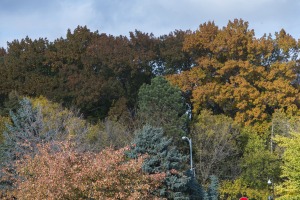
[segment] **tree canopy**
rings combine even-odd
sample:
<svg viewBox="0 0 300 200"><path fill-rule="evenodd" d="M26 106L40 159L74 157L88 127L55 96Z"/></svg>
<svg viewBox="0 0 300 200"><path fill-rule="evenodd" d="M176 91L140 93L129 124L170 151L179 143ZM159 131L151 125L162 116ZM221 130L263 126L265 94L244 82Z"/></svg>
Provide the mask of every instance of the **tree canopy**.
<svg viewBox="0 0 300 200"><path fill-rule="evenodd" d="M248 23L242 20L235 19L234 21L229 21L228 25L221 29L212 22L202 24L197 31L191 33L186 35L183 48L186 51L191 53L196 59L196 66L191 69L180 74L171 75L167 78L174 84L177 85L184 91L190 91L194 114L198 114L202 109L211 109L215 114L222 113L234 118L236 121L248 124L258 122L269 119L276 109L281 109L289 113L294 114L298 113L299 103L299 81L296 71L300 71L297 62L298 48L297 41L283 30L275 34L275 38L266 35L260 38L256 38L254 34L254 30L249 30Z"/></svg>

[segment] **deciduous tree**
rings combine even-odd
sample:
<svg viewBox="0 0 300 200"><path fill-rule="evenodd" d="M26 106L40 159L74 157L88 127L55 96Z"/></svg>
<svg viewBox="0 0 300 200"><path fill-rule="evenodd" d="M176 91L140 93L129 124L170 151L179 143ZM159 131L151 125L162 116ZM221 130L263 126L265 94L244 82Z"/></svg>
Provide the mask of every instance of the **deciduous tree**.
<svg viewBox="0 0 300 200"><path fill-rule="evenodd" d="M298 112L299 104L299 84L296 84L297 76L296 72L298 68L296 61L296 57L298 49L296 40L283 30L275 34L275 40L270 36L264 36L261 38L255 38L254 31L248 29L248 22L236 19L229 22L226 27L220 29L212 22L205 23L196 31L186 36L183 49L193 55L197 61L197 65L190 70L177 75L167 77L173 84L177 85L184 91L191 92L191 100L194 114L198 115L202 109L210 109L216 114L223 113L228 116L235 118L236 121L248 124L259 122L270 119L273 112L277 109L284 109L286 113L295 114Z"/></svg>
<svg viewBox="0 0 300 200"><path fill-rule="evenodd" d="M206 183L211 175L217 176L220 180L233 179L237 177L240 173L240 170L238 166L239 162L240 150L238 146L239 137L240 131L238 125L234 123L232 119L223 115L213 115L209 110L203 110L199 116L195 120L194 126L192 130L192 137L194 144L194 157L196 161L195 166L197 175L202 184L206 184Z"/></svg>
<svg viewBox="0 0 300 200"><path fill-rule="evenodd" d="M124 155L125 148L116 151L112 149L105 149L99 153L95 154L91 153L77 153L69 142L64 142L55 147L56 150L51 148L51 144L42 145L38 148L40 153L33 158L31 156L27 157L17 165L17 170L22 177L17 183L17 188L11 193L14 197L22 199L114 199L157 199L150 192L160 186L164 177L164 173L157 173L149 175L141 171L141 166L143 162L144 158L140 157L130 160Z"/></svg>

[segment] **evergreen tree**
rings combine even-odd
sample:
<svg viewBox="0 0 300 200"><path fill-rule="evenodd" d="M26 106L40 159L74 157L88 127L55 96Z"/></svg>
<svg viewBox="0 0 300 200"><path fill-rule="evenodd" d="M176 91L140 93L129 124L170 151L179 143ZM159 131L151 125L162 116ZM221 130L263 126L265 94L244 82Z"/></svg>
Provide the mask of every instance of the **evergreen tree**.
<svg viewBox="0 0 300 200"><path fill-rule="evenodd" d="M163 132L162 128L155 128L149 125L145 125L136 135L136 137L134 140L134 147L128 152L128 156L132 158L136 157L141 154L146 154L149 156L144 162L142 166L143 171L152 174L161 172L165 172L167 176L164 181L164 185L157 191L153 191L158 194L162 197L166 197L169 199L189 199L188 194L187 186L190 179L181 172L182 169L187 157L180 154L176 147L171 146L172 140L163 136Z"/></svg>
<svg viewBox="0 0 300 200"><path fill-rule="evenodd" d="M24 155L30 152L35 152L35 148L37 143L43 139L40 134L42 130L43 126L42 115L39 109L33 107L29 99L24 98L19 102L20 106L16 112L10 111L10 116L13 124L6 124L6 130L4 133L4 144L3 148L4 152L2 152L7 159L12 160L10 159L16 160L20 158Z"/></svg>
<svg viewBox="0 0 300 200"><path fill-rule="evenodd" d="M210 184L208 189L207 194L209 200L218 200L218 190L219 184L218 179L215 175L211 175L210 178L211 183Z"/></svg>
<svg viewBox="0 0 300 200"><path fill-rule="evenodd" d="M186 173L187 176L190 177L190 180L187 185L189 196L191 200L198 200L200 199L207 200L207 194L200 184L198 182L196 178L192 172L190 171L192 170L187 170Z"/></svg>
<svg viewBox="0 0 300 200"><path fill-rule="evenodd" d="M30 100L24 97L20 102L20 107L15 111L17 112L10 111L11 124L6 124L6 128L3 134L4 138L3 142L0 146L0 168L4 169L7 171L5 176L3 171L0 172L0 189L1 189L13 186L13 182L18 175L15 171L14 163L22 158L26 155L30 155L32 156L37 153L37 145L42 139L46 139L39 136L43 127L42 116L40 110L32 107ZM9 174L9 177L4 179L2 178Z"/></svg>
<svg viewBox="0 0 300 200"><path fill-rule="evenodd" d="M170 85L166 79L160 76L153 79L152 80L150 85L143 84L139 90L138 99L138 104L139 108L138 113L139 116L142 121L156 127L163 127L164 131L167 136L173 136L173 140L176 142L183 136L187 128L187 123L186 106L180 90Z"/></svg>

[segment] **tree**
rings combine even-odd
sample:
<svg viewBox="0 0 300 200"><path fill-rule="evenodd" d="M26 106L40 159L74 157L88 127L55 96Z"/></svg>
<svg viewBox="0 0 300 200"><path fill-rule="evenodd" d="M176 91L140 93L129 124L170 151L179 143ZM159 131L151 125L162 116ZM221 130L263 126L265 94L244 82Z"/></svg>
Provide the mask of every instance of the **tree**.
<svg viewBox="0 0 300 200"><path fill-rule="evenodd" d="M291 133L291 137L288 137L278 136L276 140L280 146L285 148L285 151L283 155L283 159L284 163L281 167L282 171L282 177L286 179L285 180L282 184L280 184L276 190L281 196L282 194L282 199L288 199L299 198L299 182L300 184L298 173L299 175L299 164L300 162L298 158L299 158L299 145L297 145L299 141L299 133Z"/></svg>
<svg viewBox="0 0 300 200"><path fill-rule="evenodd" d="M209 200L218 200L219 195L218 188L219 190L219 185L218 178L216 176L212 175L211 174L210 179L211 182L208 189L208 195L207 195Z"/></svg>
<svg viewBox="0 0 300 200"><path fill-rule="evenodd" d="M25 155L33 157L38 153L38 145L42 143L62 140L67 138L72 139L78 143L76 144L83 144L85 133L86 135L88 129L85 122L81 118L76 118L72 112L66 110L60 109L58 105L50 102L41 97L39 100L31 100L28 98L23 98L19 101L19 105L16 111L10 111L10 119L11 123L5 123L5 130L3 133L3 141L0 146L0 152L1 168L6 170L6 171L9 176L7 176L1 172L0 177L6 179L1 182L5 185L13 186L12 185L18 175L15 169L15 163L23 159ZM84 145L78 147L83 148Z"/></svg>
<svg viewBox="0 0 300 200"><path fill-rule="evenodd" d="M4 116L8 116L9 115L9 111L12 110L12 111L16 111L19 106L20 96L19 96L17 91L12 91L8 94L8 98L3 103L3 107L0 111L0 114Z"/></svg>
<svg viewBox="0 0 300 200"><path fill-rule="evenodd" d="M206 183L211 175L216 175L220 180L229 179L234 179L239 175L240 171L238 167L240 150L238 146L239 136L240 133L239 128L230 118L223 115L213 115L209 110L203 110L199 116L195 120L194 125L192 131L192 136L194 143L194 151L196 163L196 173L198 177L202 184L206 184Z"/></svg>
<svg viewBox="0 0 300 200"><path fill-rule="evenodd" d="M184 163L187 158L179 153L176 147L170 145L172 144L171 140L163 136L163 130L160 128L156 128L146 125L141 130L136 133L136 137L133 142L133 147L128 153L129 157L134 157L145 154L149 156L143 163L142 167L143 171L152 174L160 172L166 173L166 176L163 182L163 184L156 193L163 197L170 199L188 199L187 189L187 185L189 181L188 177L184 176L182 172Z"/></svg>
<svg viewBox="0 0 300 200"><path fill-rule="evenodd" d="M20 102L20 108L18 108L16 112L11 111L10 114L11 119L11 123L7 123L5 130L3 134L3 142L0 146L0 158L1 162L0 165L3 170L0 174L1 183L0 188L11 188L18 175L15 170L15 162L18 161L28 154L34 156L37 152L37 144L45 140L46 142L50 135L41 135L42 130L43 126L42 117L40 110L36 108L33 108L31 103L28 98L23 98Z"/></svg>
<svg viewBox="0 0 300 200"><path fill-rule="evenodd" d="M278 199L297 199L300 197L299 194L300 190L299 189L300 182L299 175L299 170L300 162L299 158L300 152L299 146L300 138L300 134L294 130L293 129L289 129L289 133L285 135L277 135L275 138L276 143L277 141L278 146L284 149L283 156L282 154L282 158L283 164L282 162L281 168L282 172L281 177L284 181L276 187L276 193L281 197ZM297 127L299 128L299 121Z"/></svg>
<svg viewBox="0 0 300 200"><path fill-rule="evenodd" d="M153 78L150 85L145 84L140 88L138 96L138 115L141 121L148 124L158 127L162 127L166 135L174 138L172 139L176 142L182 137L187 130L187 117L186 113L187 111L185 103L180 90L170 85L167 80L160 76Z"/></svg>
<svg viewBox="0 0 300 200"><path fill-rule="evenodd" d="M2 69L1 69L6 78L6 82L2 82L1 85L3 89L2 93L7 94L13 90L15 90L21 95L45 95L52 91L56 86L55 80L52 79L54 74L52 70L51 65L45 64L47 62L45 54L48 49L49 43L47 39L40 38L36 40L33 40L28 37L24 38L26 39L16 40L8 44L8 48L7 53L4 57L4 65Z"/></svg>
<svg viewBox="0 0 300 200"><path fill-rule="evenodd" d="M18 180L17 188L10 194L16 198L27 199L120 199L157 199L149 192L160 186L161 182L164 177L164 173L157 173L151 175L141 172L141 166L145 157L139 157L129 160L124 154L125 148L119 150L105 149L99 153L95 154L87 152L85 153L77 153L70 142L57 143L54 150L51 143L39 146L39 154L34 157L28 156L21 162L17 164L17 171L23 178Z"/></svg>
<svg viewBox="0 0 300 200"><path fill-rule="evenodd" d="M85 117L94 122L100 119L104 119L107 115L113 102L123 98L127 100L126 106L131 110L136 106L137 93L140 86L144 83L149 83L153 73L158 53L158 46L156 38L152 35L137 31L130 33L130 38L122 36L115 37L111 35L101 34L97 32L92 32L86 27L77 26L74 31L68 30L65 38L59 38L49 44L48 40L41 38L37 40L33 40L28 37L21 40L16 40L8 44L8 51L3 53L0 48L0 73L1 77L0 86L0 101L7 99L10 91L15 90L21 95L25 95L35 97L42 95L55 102L62 102L64 106L70 108L73 106L81 110Z"/></svg>
<svg viewBox="0 0 300 200"><path fill-rule="evenodd" d="M155 71L153 72L157 75L160 75L177 74L192 68L193 64L194 66L194 61L191 55L187 52L183 50L183 45L185 37L188 33L188 31L176 30L175 31L170 33L171 34L160 36L159 39L159 59L157 62L157 67L155 67Z"/></svg>
<svg viewBox="0 0 300 200"><path fill-rule="evenodd" d="M260 190L264 190L267 186L266 180L272 177L274 182L280 182L280 176L281 172L280 167L280 160L277 154L271 152L268 145L266 145L266 139L251 130L251 127L245 127L242 134L246 134L248 138L247 144L244 150L243 159L242 157L241 163L242 171L241 176L244 184L251 188Z"/></svg>
<svg viewBox="0 0 300 200"><path fill-rule="evenodd" d="M21 158L26 154L31 152L32 154L36 153L36 146L40 141L49 139L48 134L42 135L41 134L43 126L41 111L37 108L33 108L32 104L28 98L23 98L20 102L20 107L15 113L11 111L10 116L13 124L6 124L6 130L8 130L4 132L4 146L5 150L2 151L7 159L11 160L17 160Z"/></svg>
<svg viewBox="0 0 300 200"><path fill-rule="evenodd" d="M254 31L248 29L248 22L236 19L233 21L229 21L226 27L220 29L212 22L205 23L199 26L199 30L187 35L183 46L184 50L193 55L197 61L196 66L190 70L176 75L168 76L168 80L179 87L185 92L191 93L191 99L193 110L193 114L199 114L201 110L208 109L212 110L214 114L218 114L222 113L233 118L238 122L249 124L261 123L263 121L271 118L273 112L277 109L284 109L287 113L295 115L298 111L299 105L299 83L297 86L297 67L296 60L298 49L296 40L289 35L283 30L275 34L275 39L266 35L261 38L255 38Z"/></svg>

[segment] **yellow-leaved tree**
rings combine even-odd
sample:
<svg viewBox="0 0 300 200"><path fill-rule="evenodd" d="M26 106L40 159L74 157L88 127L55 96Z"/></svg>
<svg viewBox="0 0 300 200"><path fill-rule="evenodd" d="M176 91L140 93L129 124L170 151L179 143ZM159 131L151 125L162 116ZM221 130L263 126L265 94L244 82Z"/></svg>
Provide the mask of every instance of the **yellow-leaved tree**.
<svg viewBox="0 0 300 200"><path fill-rule="evenodd" d="M277 195L281 196L277 199L287 200L298 199L300 198L300 175L299 177L300 171L300 132L292 132L287 136L277 136L275 139L279 146L284 148L284 152L282 157L283 161L283 163L281 167L282 171L282 177L284 181L279 185L276 188Z"/></svg>

